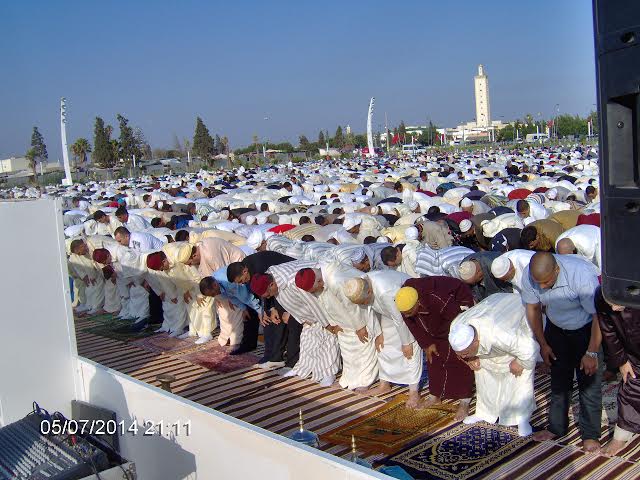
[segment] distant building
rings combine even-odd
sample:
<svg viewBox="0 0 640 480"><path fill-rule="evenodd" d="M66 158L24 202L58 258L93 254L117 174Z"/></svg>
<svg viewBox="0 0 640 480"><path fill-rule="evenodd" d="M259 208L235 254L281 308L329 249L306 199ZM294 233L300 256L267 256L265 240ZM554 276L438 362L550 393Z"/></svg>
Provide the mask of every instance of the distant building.
<svg viewBox="0 0 640 480"><path fill-rule="evenodd" d="M0 174L14 173L21 170L25 170L30 168L29 163L26 157L11 157L11 158L0 160Z"/></svg>
<svg viewBox="0 0 640 480"><path fill-rule="evenodd" d="M476 108L476 123L478 127L489 127L492 125L490 115L490 106L489 87L488 76L485 74L483 65L481 63L478 67L478 75L474 77L475 96Z"/></svg>

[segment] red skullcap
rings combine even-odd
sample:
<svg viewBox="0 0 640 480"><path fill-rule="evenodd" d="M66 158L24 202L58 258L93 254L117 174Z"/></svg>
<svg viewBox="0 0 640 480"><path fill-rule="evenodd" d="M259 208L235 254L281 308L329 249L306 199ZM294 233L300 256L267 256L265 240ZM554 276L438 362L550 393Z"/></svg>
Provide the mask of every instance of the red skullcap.
<svg viewBox="0 0 640 480"><path fill-rule="evenodd" d="M256 273L251 279L250 284L250 288L253 293L258 296L263 296L266 292L271 281L270 276L264 274Z"/></svg>
<svg viewBox="0 0 640 480"><path fill-rule="evenodd" d="M146 263L148 268L152 270L160 270L165 256L162 252L155 252L148 255Z"/></svg>
<svg viewBox="0 0 640 480"><path fill-rule="evenodd" d="M105 265L107 263L109 256L109 252L107 249L103 248L99 248L95 250L94 251L92 257L95 262L98 263Z"/></svg>
<svg viewBox="0 0 640 480"><path fill-rule="evenodd" d="M297 287L301 289L306 291L310 291L313 287L315 283L316 277L315 272L310 268L306 268L297 272L295 279L295 283Z"/></svg>

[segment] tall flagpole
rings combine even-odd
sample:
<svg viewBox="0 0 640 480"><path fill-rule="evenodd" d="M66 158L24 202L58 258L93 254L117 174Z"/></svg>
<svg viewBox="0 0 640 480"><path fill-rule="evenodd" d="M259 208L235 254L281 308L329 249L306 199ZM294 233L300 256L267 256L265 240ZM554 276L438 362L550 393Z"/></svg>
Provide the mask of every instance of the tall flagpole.
<svg viewBox="0 0 640 480"><path fill-rule="evenodd" d="M73 184L70 167L66 134L66 101L65 97L61 97L60 110L61 132L62 154L63 152L63 161L65 173L65 177L62 182L64 186L65 185L69 186Z"/></svg>

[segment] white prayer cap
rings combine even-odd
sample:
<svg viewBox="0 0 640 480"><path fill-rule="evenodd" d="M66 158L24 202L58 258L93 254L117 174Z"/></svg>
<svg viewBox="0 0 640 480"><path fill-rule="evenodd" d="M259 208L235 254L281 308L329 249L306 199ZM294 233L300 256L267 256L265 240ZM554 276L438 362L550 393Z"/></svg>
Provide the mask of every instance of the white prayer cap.
<svg viewBox="0 0 640 480"><path fill-rule="evenodd" d="M268 219L269 215L270 216L268 212L262 212L261 214L257 215L257 223L258 225L262 225L266 223Z"/></svg>
<svg viewBox="0 0 640 480"><path fill-rule="evenodd" d="M417 228L413 226L409 227L405 230L405 238L408 240L417 240L419 237L419 232Z"/></svg>
<svg viewBox="0 0 640 480"><path fill-rule="evenodd" d="M473 224L472 223L469 219L465 219L460 222L459 227L461 232L464 233L470 230L471 229Z"/></svg>
<svg viewBox="0 0 640 480"><path fill-rule="evenodd" d="M450 344L454 351L460 352L469 347L475 338L475 333L474 328L467 324L458 323L451 326L448 338Z"/></svg>
<svg viewBox="0 0 640 480"><path fill-rule="evenodd" d="M364 248L354 248L351 252L350 256L350 260L353 264L360 263L365 260L366 254Z"/></svg>
<svg viewBox="0 0 640 480"><path fill-rule="evenodd" d="M408 202L407 201L407 205L412 211L415 210L419 205L417 201L412 200Z"/></svg>
<svg viewBox="0 0 640 480"><path fill-rule="evenodd" d="M360 225L361 221L361 219L359 216L347 215L344 220L343 224L343 228L348 231L349 230L358 225Z"/></svg>
<svg viewBox="0 0 640 480"><path fill-rule="evenodd" d="M386 236L381 236L377 238L376 243L390 243L390 239Z"/></svg>
<svg viewBox="0 0 640 480"><path fill-rule="evenodd" d="M253 225L256 221L256 216L252 215L248 215L245 217L245 221L247 225Z"/></svg>
<svg viewBox="0 0 640 480"><path fill-rule="evenodd" d="M291 224L292 220L292 216L290 215L283 214L279 216L279 223L280 225L287 224Z"/></svg>
<svg viewBox="0 0 640 480"><path fill-rule="evenodd" d="M507 275L511 267L511 263L509 259L505 256L501 256L493 260L491 267L491 272L493 276L499 279Z"/></svg>
<svg viewBox="0 0 640 480"><path fill-rule="evenodd" d="M460 264L459 269L459 275L462 280L470 280L476 275L477 271L477 265L475 261L467 260L469 261L464 261Z"/></svg>
<svg viewBox="0 0 640 480"><path fill-rule="evenodd" d="M546 191L545 194L549 199L553 200L557 198L557 190L555 189L550 189Z"/></svg>
<svg viewBox="0 0 640 480"><path fill-rule="evenodd" d="M370 208L371 215L378 215L380 210L378 207L374 206Z"/></svg>
<svg viewBox="0 0 640 480"><path fill-rule="evenodd" d="M461 207L467 208L472 206L473 204L473 202L468 198L466 197L462 199L461 203Z"/></svg>
<svg viewBox="0 0 640 480"><path fill-rule="evenodd" d="M258 230L254 230L247 239L246 241L246 245L251 248L256 249L260 246L265 239L265 237L262 231Z"/></svg>
<svg viewBox="0 0 640 480"><path fill-rule="evenodd" d="M352 278L344 283L343 290L346 297L350 300L355 303L360 303L368 296L369 292L369 283L365 279L361 278Z"/></svg>

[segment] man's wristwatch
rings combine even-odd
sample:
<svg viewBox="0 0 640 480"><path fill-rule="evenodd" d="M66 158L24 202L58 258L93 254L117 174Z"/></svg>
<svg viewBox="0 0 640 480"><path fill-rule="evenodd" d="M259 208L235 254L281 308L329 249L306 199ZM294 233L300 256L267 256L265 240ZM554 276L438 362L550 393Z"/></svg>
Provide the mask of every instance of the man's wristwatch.
<svg viewBox="0 0 640 480"><path fill-rule="evenodd" d="M586 351L585 355L592 358L598 358L598 353L596 352Z"/></svg>

